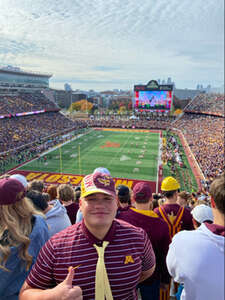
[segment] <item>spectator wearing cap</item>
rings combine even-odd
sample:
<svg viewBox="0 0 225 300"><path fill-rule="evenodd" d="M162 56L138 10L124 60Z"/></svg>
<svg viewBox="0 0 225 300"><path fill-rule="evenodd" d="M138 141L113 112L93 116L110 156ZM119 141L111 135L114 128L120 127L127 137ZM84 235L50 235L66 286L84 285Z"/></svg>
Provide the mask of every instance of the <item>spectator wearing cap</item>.
<svg viewBox="0 0 225 300"><path fill-rule="evenodd" d="M112 300L137 299L136 287L137 283L151 276L155 268L155 257L151 243L145 231L120 220L115 219L117 207L115 184L112 176L97 172L86 176L82 180L81 190L80 207L83 214L83 221L69 227L51 238L42 249L36 263L25 282L20 295L20 300L39 298L45 295L49 300L54 299L81 299L81 289L82 291L84 300L92 299L101 300ZM74 268L76 273L74 277Z"/></svg>
<svg viewBox="0 0 225 300"><path fill-rule="evenodd" d="M98 167L92 172L94 173L98 172L109 175L110 176L111 176L110 172L107 168L103 167Z"/></svg>
<svg viewBox="0 0 225 300"><path fill-rule="evenodd" d="M197 229L203 222L212 223L213 223L213 219L212 208L204 204L200 204L200 205L195 206L193 210L191 212L193 219L192 218L194 228Z"/></svg>
<svg viewBox="0 0 225 300"><path fill-rule="evenodd" d="M44 213L46 217L46 221L48 225L49 229L49 233L50 237L66 228L71 225L71 222L68 215L65 207L61 204L59 200L55 199L57 200L48 201L49 197L49 193L41 193L35 190L31 190L27 192L27 197L30 199L37 209ZM47 194L48 198L46 196Z"/></svg>
<svg viewBox="0 0 225 300"><path fill-rule="evenodd" d="M192 221L192 217L190 211L186 208L181 206L177 203L177 199L180 187L179 181L170 176L163 179L161 186L161 189L165 198L165 203L154 210L168 225L171 239L175 234L181 230L192 230L194 229Z"/></svg>
<svg viewBox="0 0 225 300"><path fill-rule="evenodd" d="M165 201L164 203L154 210L158 215L161 218L166 222L168 227L171 240L174 235L181 230L192 230L194 229L192 221L192 217L189 209L186 208L179 205L177 202L178 195L180 191L180 184L174 177L170 176L163 179L161 186L161 190L162 190ZM173 281L170 288L170 292L171 296L175 296L177 292L178 288L178 284ZM168 300L168 292L166 295L164 291L161 291L161 298L166 297Z"/></svg>
<svg viewBox="0 0 225 300"><path fill-rule="evenodd" d="M105 174L111 176L110 171L106 168L102 167L98 167L92 172L94 173L99 172L103 174ZM77 223L81 221L82 221L83 217L82 211L79 209L81 208L79 208L76 215L76 219L75 223ZM75 189L75 191L80 190L80 188L78 185Z"/></svg>
<svg viewBox="0 0 225 300"><path fill-rule="evenodd" d="M0 179L0 300L14 300L18 299L19 291L31 268L34 263L41 248L49 238L48 228L45 221L41 215L33 206L25 196L25 189L23 184L15 178L7 178L3 179Z"/></svg>
<svg viewBox="0 0 225 300"><path fill-rule="evenodd" d="M213 217L213 223L211 224L204 222L196 230L190 231L182 231L175 235L170 245L167 257L167 265L170 273L176 281L183 284L184 288L181 295L181 300L197 299L212 300L220 300L225 298L224 289L224 262L225 214L225 200L224 179L224 175L214 180L210 187L211 202Z"/></svg>
<svg viewBox="0 0 225 300"><path fill-rule="evenodd" d="M26 191L28 188L28 183L26 177L20 174L14 174L9 177L17 180L22 183Z"/></svg>
<svg viewBox="0 0 225 300"><path fill-rule="evenodd" d="M79 204L74 202L74 200L75 194L73 189L70 185L66 184L62 184L58 186L57 190L57 194L58 198L63 205L66 209L72 225L76 223L76 218L77 212L79 208Z"/></svg>
<svg viewBox="0 0 225 300"><path fill-rule="evenodd" d="M151 277L147 279L143 282L139 284L140 291L142 300L146 300L149 299L154 300L158 300L160 295L160 286L165 290L167 290L169 286L170 278L166 265L166 257L170 243L170 239L168 227L165 221L161 220L157 214L151 209L152 205L152 193L151 188L148 183L140 182L135 185L133 189L132 200L134 204L134 207L130 207L127 211L121 211L118 218L123 220L137 227L139 227L145 230L152 243L153 249L155 253L156 257L156 267L155 271Z"/></svg>
<svg viewBox="0 0 225 300"><path fill-rule="evenodd" d="M194 228L196 229L204 222L211 223L209 224L213 223L213 216L211 207L208 206L204 204L199 204L195 206L191 212L193 219L192 218ZM179 300L181 296L183 289L183 284L180 284L178 288L178 290L176 294L176 298ZM199 201L201 201L200 199Z"/></svg>
<svg viewBox="0 0 225 300"><path fill-rule="evenodd" d="M118 203L117 216L119 215L121 211L128 210L131 205L130 191L128 187L124 185L118 185L116 189L117 191L117 197Z"/></svg>

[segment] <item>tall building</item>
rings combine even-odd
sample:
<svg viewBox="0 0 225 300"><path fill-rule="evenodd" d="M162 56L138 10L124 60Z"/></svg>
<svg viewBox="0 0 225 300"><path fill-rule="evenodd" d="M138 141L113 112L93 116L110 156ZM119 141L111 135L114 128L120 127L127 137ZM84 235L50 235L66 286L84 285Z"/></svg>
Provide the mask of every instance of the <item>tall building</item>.
<svg viewBox="0 0 225 300"><path fill-rule="evenodd" d="M167 84L172 84L172 82L171 77L168 77L167 82Z"/></svg>
<svg viewBox="0 0 225 300"><path fill-rule="evenodd" d="M71 85L67 83L65 83L64 86L65 91L72 91Z"/></svg>
<svg viewBox="0 0 225 300"><path fill-rule="evenodd" d="M52 76L52 74L47 74L35 72L30 72L24 71L17 67L13 68L15 67L7 66L9 67L0 67L0 83L3 84L7 84L19 86L19 85L22 87L30 85L31 86L39 88L41 87L44 88L48 88L49 86L49 80Z"/></svg>

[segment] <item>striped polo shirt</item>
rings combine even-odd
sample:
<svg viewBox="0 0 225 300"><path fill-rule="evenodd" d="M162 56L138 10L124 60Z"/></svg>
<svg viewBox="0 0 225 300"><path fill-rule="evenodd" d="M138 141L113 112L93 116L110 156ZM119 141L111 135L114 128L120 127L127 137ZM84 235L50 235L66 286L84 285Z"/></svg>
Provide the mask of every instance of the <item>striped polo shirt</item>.
<svg viewBox="0 0 225 300"><path fill-rule="evenodd" d="M69 227L53 236L43 247L39 253L37 260L30 273L26 281L28 285L34 288L46 289L51 288L62 282L67 277L69 266L77 267L73 281L73 285L77 285L81 287L83 294L83 299L87 300L95 299L95 278L96 266L98 258L97 252L93 245L94 243L101 246L102 242L94 237L88 230L83 221ZM142 271L146 271L153 267L155 263L155 257L150 240L144 230L133 226L121 220L114 220L110 229L104 239L109 242L104 254L106 268L114 300L130 300L137 299L136 287Z"/></svg>

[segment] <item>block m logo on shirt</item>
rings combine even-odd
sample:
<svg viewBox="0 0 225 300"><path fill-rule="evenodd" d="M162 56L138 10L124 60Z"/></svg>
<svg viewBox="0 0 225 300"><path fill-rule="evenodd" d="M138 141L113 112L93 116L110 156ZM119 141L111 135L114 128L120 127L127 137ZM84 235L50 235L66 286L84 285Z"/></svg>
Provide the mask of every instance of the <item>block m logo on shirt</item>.
<svg viewBox="0 0 225 300"><path fill-rule="evenodd" d="M132 257L133 256L126 256L125 259L124 264L133 263L134 263L134 261Z"/></svg>

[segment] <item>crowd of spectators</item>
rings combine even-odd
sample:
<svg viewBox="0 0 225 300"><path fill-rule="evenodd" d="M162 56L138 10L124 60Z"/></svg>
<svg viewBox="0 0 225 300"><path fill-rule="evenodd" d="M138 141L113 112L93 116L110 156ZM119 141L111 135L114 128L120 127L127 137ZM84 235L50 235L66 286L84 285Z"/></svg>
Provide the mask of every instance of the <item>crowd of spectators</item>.
<svg viewBox="0 0 225 300"><path fill-rule="evenodd" d="M188 114L186 113L183 117L175 122L174 126L182 131L197 161L203 173L207 180L211 180L223 172L224 160L224 118L217 117L208 115L198 114Z"/></svg>
<svg viewBox="0 0 225 300"><path fill-rule="evenodd" d="M104 186L100 191L95 187L88 195L84 194L84 182L81 186L73 187L70 183L65 184L46 186L42 180L27 181L25 177L19 174L5 175L0 178L0 211L1 215L0 224L5 231L1 231L0 250L4 260L0 260L0 296L2 300L14 294L14 299L19 299L18 294L24 281L29 282L28 290L34 288L30 277L36 272L37 280L42 280L42 269L38 267L43 258L44 242L51 242L58 237L63 237L66 231L82 226L85 232L95 229L95 222L87 223L87 219L95 220L91 213L87 214L83 204L82 209L84 213L81 222L76 220L79 204L83 201L90 201L89 206L94 205L97 211L106 207L111 211L108 202L114 201L114 214L109 215L114 223L122 220L146 232L153 249L156 261L156 269L148 275L143 283L135 284L134 289L139 289L142 300L149 299L150 291L154 297L150 299L159 299L159 292L164 294L165 299L180 299L180 293L184 289L191 294L196 287L193 281L190 287L186 282L193 276L186 269L182 274L182 278L179 277L180 267L187 263L187 258L181 263L177 263L175 258L171 259L173 248L179 236L193 234L193 241L183 240L182 245L193 246L195 233L193 229L200 230L209 230L208 235L213 233L215 238L224 245L224 227L223 222L216 218L214 199L218 195L221 199L224 194L221 187L224 186L224 177L217 178L215 191L210 186L210 194L206 193L204 199L199 193L198 197L185 191L179 191L179 183L172 177L165 178L162 184L162 194L152 193L151 189L146 182L136 183L132 190L122 184L113 189L112 196ZM220 281L218 286L213 283L210 287L210 296L225 293L221 285L224 279L223 265L224 257L222 253L217 259L217 247L206 250L216 240L207 238L209 244L205 246L204 251L212 259L206 262L205 258L198 257L198 261L204 261L201 267L213 266L212 257L219 260L214 276L219 276ZM71 250L73 254L64 259L62 264L56 259L53 267L59 267L68 269L69 259L74 257L81 261L84 256L79 252L83 245L78 244L77 251ZM95 288L94 292L98 293L98 289L86 271L81 282L76 283L82 290L84 299L89 299L87 295L88 290L83 282L90 284ZM55 286L63 285L65 276L64 274L57 285L50 284L39 287L49 295L54 292L59 293ZM200 289L198 288L196 294L206 294L206 283L211 283L211 278L199 276L201 280ZM175 296L175 289L173 285L169 285L172 276L180 285L175 297L170 298L169 294ZM13 219L16 219L17 225L16 232L6 217L9 213L13 214ZM107 173L97 172L87 176L101 176L105 179L114 181ZM171 217L179 215L180 225L176 228L176 223L170 223ZM122 294L125 288L119 283L118 299L123 299ZM21 258L20 248L22 252L27 245L29 251ZM58 273L47 270L46 274L53 277ZM110 277L109 282L113 293L117 292L113 285ZM125 235L119 234L120 240L126 240ZM100 202L100 195L106 195L104 201ZM132 259L134 255L132 251L132 256L126 256L127 261ZM106 228L105 223L101 223L96 226ZM85 258L87 264L91 264L87 254ZM20 237L18 232L25 237L21 242ZM57 255L58 248L54 248L54 254ZM195 269L195 264L190 264L190 268ZM165 211L169 219L163 218ZM96 266L96 277L100 272ZM22 297L24 291L22 287L21 299L27 299ZM79 188L79 194L76 198L77 188ZM124 282L131 281L128 276ZM28 223L27 227L23 226L23 222ZM176 190L169 190L176 185ZM176 262L176 269L171 267ZM171 188L171 180L175 181ZM104 260L107 264L108 255ZM74 232L74 237L80 240ZM77 296L72 299L82 299ZM118 249L122 251L121 244ZM122 266L129 264L123 262ZM36 289L35 293L42 291ZM117 269L112 268L112 273ZM51 299L57 299L53 295ZM94 232L91 238L95 237ZM193 260L191 249L190 254ZM95 263L91 262L95 268ZM215 297L216 300L221 298Z"/></svg>
<svg viewBox="0 0 225 300"><path fill-rule="evenodd" d="M210 114L211 113L220 116L224 116L224 95L220 95L212 94L211 95L207 94L199 94L199 95L195 97L193 101L192 101L185 107L185 111L191 111L201 113L206 113Z"/></svg>
<svg viewBox="0 0 225 300"><path fill-rule="evenodd" d="M86 122L80 121L71 121L59 112L47 112L45 113L21 117L6 118L0 119L0 127L5 129L0 131L0 174L4 173L9 169L33 158L45 151L60 143L67 141L70 137L79 133L87 127Z"/></svg>
<svg viewBox="0 0 225 300"><path fill-rule="evenodd" d="M22 117L4 118L0 120L0 127L5 129L0 131L0 153L4 152L20 147L24 145L38 141L46 137L58 134L63 134L67 130L72 129L70 130L81 128L86 126L86 124L82 122L78 121L72 121L60 113L58 112L48 112L29 116Z"/></svg>
<svg viewBox="0 0 225 300"><path fill-rule="evenodd" d="M45 110L51 110L58 109L58 108L55 103L50 101L46 98L44 94L39 91L31 93L18 93L17 95L13 96L0 96L0 115L4 115L28 112L47 109Z"/></svg>
<svg viewBox="0 0 225 300"><path fill-rule="evenodd" d="M152 114L147 117L143 117L134 120L126 118L115 118L99 117L95 119L90 120L87 122L89 127L98 127L117 128L123 128L130 129L134 128L141 129L166 129L170 126L172 121L174 121L174 118L166 115L158 116L156 116Z"/></svg>
<svg viewBox="0 0 225 300"><path fill-rule="evenodd" d="M138 129L161 129L176 128L182 131L201 169L207 180L210 180L222 172L224 146L223 148L224 122L224 106L224 96L220 95L216 95L200 94L186 107L184 115L174 122L175 117L167 114L151 113L139 113L135 119L131 119L129 115L95 115L88 120L84 121L70 120L58 112L51 112L21 117L4 118L0 120L0 126L3 130L0 131L0 153L14 149L14 157L18 154L15 149L22 147L30 153L36 153L47 148L52 144L47 145L43 143L43 139L49 136L59 136L71 130L87 127ZM56 105L45 97L43 93L39 91L31 93L21 93L16 96L8 96L0 97L0 115L5 114L15 114L21 112L31 111L45 109L57 109ZM26 152L25 158L33 156ZM33 145L35 143L39 143L38 147ZM0 162L4 160L1 155ZM31 147L25 147L28 143ZM43 145L41 150L40 142ZM19 157L19 161L24 159Z"/></svg>
<svg viewBox="0 0 225 300"><path fill-rule="evenodd" d="M128 226L114 219L115 215L123 220L130 216L130 223L139 228L140 233L145 231L150 239L146 243L151 240L156 257L156 263L157 269L163 261L164 274L168 271L180 284L187 294L199 294L201 299L221 299L225 292L222 285L224 278L224 247L214 247L219 243L224 246L224 188L224 177L220 179L221 183L216 182L209 192L191 195L185 191L179 192L180 186L178 182L176 188L170 186L169 177L167 188L161 186L163 193L154 195L154 210L153 212L152 192L146 183L138 183L131 192L127 187L118 187L116 194L115 186L110 190L113 180L110 175L97 172L86 176L88 180L90 175L97 180L87 181L95 186L91 195L90 190L86 193L85 181L82 182L81 196L76 197L74 189L69 183L57 186L45 187L43 182L36 180L28 184L25 177L21 179L21 175L12 175L18 177L9 179L7 175L0 179L0 258L0 299L9 299L12 294L17 300L19 291L25 279L29 276L26 282L30 284L36 273L44 282L47 278L42 275L41 262L44 253L43 265L47 268L45 251L46 246L41 250L41 254L38 258L38 252L47 240L47 246L56 239L72 228L80 228L81 224L86 232L90 231L97 243L104 245L107 230L100 239L93 229L100 228L99 224L92 221L109 218L111 223L101 223L101 230L107 226L114 228L113 224ZM186 113L174 123L172 118L168 116L153 116L134 120L124 119L99 118L86 121L72 121L58 112L50 112L30 116L6 118L0 119L0 153L10 151L15 159L28 159L33 152L46 150L40 147L49 147L60 140L52 139L52 143L41 143L47 138L53 136L58 138L70 131L86 127L103 127L153 129L166 129L174 127L182 131L192 151L206 178L210 181L223 172L224 158L224 118L210 114ZM160 222L167 232L168 240L163 257L159 249L166 235L157 244L160 231L145 228L150 219ZM45 289L52 287L46 294L62 289L63 284L67 284L67 288L78 289L72 285L68 287L68 277L62 276L58 282L53 277L58 273L52 271L55 266L51 265L52 270L46 273L49 277L53 275L51 283L46 284ZM195 232L191 229L199 227L198 232L202 231L200 238L206 232L213 237L204 246L199 257L197 251L201 245L202 241L193 249ZM77 276L78 284L81 279L85 281L82 287L84 299L88 299L85 284L90 284L94 287L94 280L90 280L88 273L79 262L71 266L77 265L78 272L84 272L82 276ZM169 154L173 151L171 160L178 161L179 146L175 138L168 136L168 142L173 146L166 148ZM142 299L148 299L149 293L148 287L156 289L151 281L153 272L145 278L144 286L139 285L143 290ZM83 259L78 244L76 255L68 255L63 261L63 269L67 272L71 257L79 261ZM135 249L121 265L121 270L134 265ZM76 221L75 217L78 210L78 200L82 207L83 221L71 227ZM159 292L160 284L167 292L170 278L169 273L167 280L157 279ZM189 214L190 228L176 235L175 232L185 229L185 215ZM197 108L195 112L199 109L218 113L220 109L209 104L208 108ZM109 246L117 247L115 251L118 257L122 247L114 241L109 241ZM15 113L20 111L15 107L11 110L2 105L4 113ZM99 213L92 214L87 211L93 205L99 207ZM189 251L181 255L181 263L178 259L184 244L189 247ZM118 231L117 235L127 243L129 236ZM114 278L121 281L117 284L121 287L121 282L130 283L130 277L121 280L118 275ZM192 253L196 253L195 261L201 262L201 270L195 266L200 264L189 264L194 261ZM22 110L31 108L16 100L15 106L19 105ZM181 278L179 272L184 265L188 266L187 270L195 271L190 273L182 271ZM174 257L173 249L179 249L179 238L183 238L180 249ZM92 251L97 259L97 254L99 246L94 244ZM118 293L109 276L109 282L114 294ZM181 224L171 222L176 217L183 218ZM23 152L15 150L29 143L32 145L27 148L23 148ZM127 197L127 206L122 205L124 198L130 192L132 196ZM105 256L106 264L111 256L109 251ZM175 235L167 255L170 238ZM90 261L86 255L85 262L85 267ZM28 276L30 269L34 263L38 261ZM20 299L26 299L24 290ZM137 224L133 224L134 219L137 214ZM202 272L213 276L201 276ZM34 106L40 109L40 105L35 102ZM163 217L163 212L167 213L168 218ZM133 234L138 230L132 226ZM0 155L0 162L6 158ZM138 243L136 238L132 247ZM100 192L96 187L100 183ZM96 267L96 279L99 272ZM190 287L187 282L192 279ZM50 235L54 237L48 242ZM119 271L111 268L111 272ZM197 276L193 282L193 274ZM111 184L105 184L107 179ZM71 236L77 237L77 232ZM184 255L190 254L190 259ZM194 284L200 279L200 284ZM134 291L137 285L134 281ZM123 299L120 294L117 299ZM98 287L95 291L97 297ZM57 250L52 254L57 255ZM91 265L95 269L95 263ZM55 256L49 255L50 259ZM58 233L57 238L53 236ZM142 219L142 224L138 223ZM69 278L71 273L69 268ZM150 253L148 258L150 262ZM173 230L173 235L170 226Z"/></svg>

